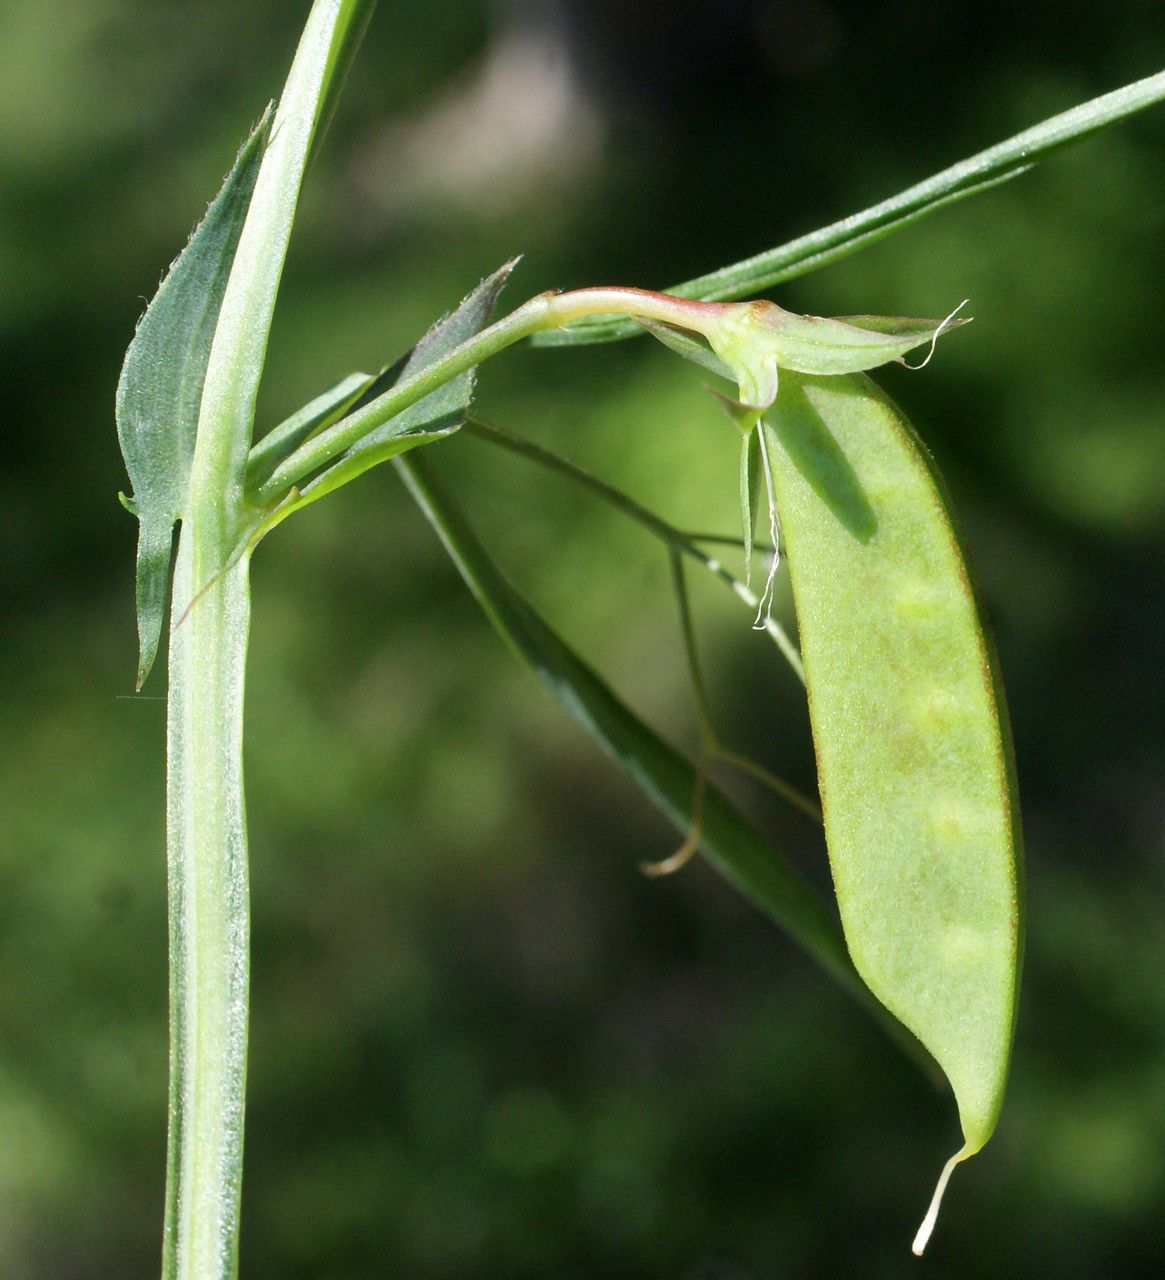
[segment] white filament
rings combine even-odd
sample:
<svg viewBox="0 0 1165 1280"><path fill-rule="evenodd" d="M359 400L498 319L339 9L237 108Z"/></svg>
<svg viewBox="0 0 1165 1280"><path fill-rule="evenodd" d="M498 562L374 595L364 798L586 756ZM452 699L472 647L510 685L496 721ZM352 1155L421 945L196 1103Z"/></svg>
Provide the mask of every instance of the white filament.
<svg viewBox="0 0 1165 1280"><path fill-rule="evenodd" d="M936 1223L943 1196L954 1167L971 1153L965 1146L947 1161L941 1172L928 1209L913 1242L912 1251L917 1256L922 1256Z"/></svg>
<svg viewBox="0 0 1165 1280"><path fill-rule="evenodd" d="M912 371L919 371L928 364L933 356L938 339L949 326L963 307L967 305L968 299L964 299L941 323L933 333L929 350L925 358L919 364L911 365L902 359L901 364Z"/></svg>

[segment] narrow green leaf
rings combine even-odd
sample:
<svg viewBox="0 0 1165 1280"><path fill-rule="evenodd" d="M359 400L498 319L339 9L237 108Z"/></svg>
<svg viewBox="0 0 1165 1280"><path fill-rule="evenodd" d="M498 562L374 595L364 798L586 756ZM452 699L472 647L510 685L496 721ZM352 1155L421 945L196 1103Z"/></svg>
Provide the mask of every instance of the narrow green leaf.
<svg viewBox="0 0 1165 1280"><path fill-rule="evenodd" d="M471 369L454 378L370 432L276 508L254 536L261 537L292 514L361 475L370 468L418 446L444 438L462 426L472 402L476 370ZM365 379L351 407L355 411L398 382L410 378L446 355L478 332L486 323L516 262L508 262L480 283L450 315L437 322L405 357L374 378L354 373L352 380ZM259 446L251 455L248 471L252 469ZM255 485L261 484L266 477L257 474Z"/></svg>
<svg viewBox="0 0 1165 1280"><path fill-rule="evenodd" d="M538 616L498 569L453 501L441 490L421 456L397 458L394 465L492 625L511 651L530 666L565 709L626 772L666 819L686 836L691 828L691 805L697 773L687 761L632 712L579 656ZM807 882L760 837L717 788L706 787L700 849L711 865L782 929L861 1005L915 1062L931 1075L932 1065L912 1036L906 1036L856 980L835 924Z"/></svg>
<svg viewBox="0 0 1165 1280"><path fill-rule="evenodd" d="M915 222L942 207L990 189L1025 172L1051 154L1165 98L1165 70L1074 107L954 165L884 201L778 247L670 288L668 292L689 298L724 300L748 297L837 260ZM566 329L536 334L532 341L537 345L573 345L616 340L634 336L639 330L635 322L600 319L580 321Z"/></svg>
<svg viewBox="0 0 1165 1280"><path fill-rule="evenodd" d="M374 463L354 467L365 454L377 453L387 441L412 433L450 430L464 420L472 401L477 369L470 369L447 382L362 438L344 453L335 464L306 486L304 492L323 481L333 470L342 469L351 477ZM482 281L451 314L434 325L418 342L393 378L391 383L407 380L444 357L475 335L487 324L502 290L516 263L511 260Z"/></svg>
<svg viewBox="0 0 1165 1280"><path fill-rule="evenodd" d="M790 569L810 705L827 842L843 927L854 964L873 992L928 1048L952 1082L966 1142L947 1169L981 1149L995 1127L1005 1086L1016 1007L1021 932L1019 816L1005 704L989 634L935 466L900 412L868 379L858 376L823 378L783 373L777 405L765 420ZM915 1246L920 1253L937 1207L937 1199Z"/></svg>
<svg viewBox="0 0 1165 1280"><path fill-rule="evenodd" d="M121 370L116 397L116 423L124 461L132 483L134 507L140 523L136 576L139 657L136 687L140 690L153 664L160 637L168 586L173 526L184 513L200 405L211 344L231 266L247 212L270 127L269 111L245 142L217 197L166 275L138 325Z"/></svg>

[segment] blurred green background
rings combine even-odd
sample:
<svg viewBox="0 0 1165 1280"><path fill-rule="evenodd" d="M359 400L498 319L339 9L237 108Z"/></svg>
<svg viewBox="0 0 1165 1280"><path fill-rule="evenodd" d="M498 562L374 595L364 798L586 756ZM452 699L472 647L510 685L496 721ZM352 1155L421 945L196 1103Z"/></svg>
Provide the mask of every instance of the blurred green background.
<svg viewBox="0 0 1165 1280"><path fill-rule="evenodd" d="M956 1177L928 1258L910 1259L909 1241L956 1133L954 1111L783 936L700 864L657 883L635 870L677 839L495 639L388 469L284 526L257 555L248 739L254 902L254 993L242 1271L247 1280L485 1277L1157 1276L1165 1195L1165 353L1165 110L1158 107L1008 185L779 292L797 311L941 314L969 295L976 324L946 342L926 374L884 376L936 454L955 497L995 626L1014 722L1028 848L1029 946L1012 1087L997 1139ZM162 1207L166 1057L162 670L133 698L132 524L115 499L124 483L111 415L116 376L136 318L285 70L306 5L263 0L0 0L0 944L0 1277L127 1280L156 1275ZM820 0L584 0L574 4L384 0L304 200L273 339L260 421L266 427L341 373L382 365L507 256L525 252L509 301L553 285L670 283L813 229L1060 109L1165 66L1165 33L1154 5L902 1L891 8ZM428 453L525 590L631 701L687 750L696 737L663 554L584 495L464 438ZM695 374L639 341L606 349L510 352L481 378L482 415L565 451L685 526L733 528L736 444ZM804 787L813 785L806 713L795 683L728 596L694 583L714 702L725 738ZM726 782L775 843L826 887L821 837L795 815L730 778Z"/></svg>

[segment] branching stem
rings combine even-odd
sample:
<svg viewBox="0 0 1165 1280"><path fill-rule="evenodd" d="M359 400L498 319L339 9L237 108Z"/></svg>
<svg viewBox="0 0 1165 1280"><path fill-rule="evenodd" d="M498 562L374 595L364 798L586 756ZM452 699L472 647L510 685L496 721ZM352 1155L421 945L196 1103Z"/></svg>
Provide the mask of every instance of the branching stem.
<svg viewBox="0 0 1165 1280"><path fill-rule="evenodd" d="M390 388L376 399L305 442L273 470L271 476L247 496L261 508L277 503L289 490L332 461L371 432L453 378L533 334L562 327L585 317L615 315L642 319L701 333L731 304L700 302L634 288L597 287L535 296L446 355Z"/></svg>

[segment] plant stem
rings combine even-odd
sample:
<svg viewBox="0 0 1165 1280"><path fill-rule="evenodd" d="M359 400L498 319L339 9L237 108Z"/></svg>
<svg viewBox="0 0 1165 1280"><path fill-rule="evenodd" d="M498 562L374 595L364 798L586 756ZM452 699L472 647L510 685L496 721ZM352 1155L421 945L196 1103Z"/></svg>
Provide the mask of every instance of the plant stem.
<svg viewBox="0 0 1165 1280"><path fill-rule="evenodd" d="M168 714L167 848L170 913L170 1082L167 1186L162 1280L233 1280L237 1273L242 1170L249 975L249 902L242 764L243 693L250 610L247 554L238 555L248 518L242 495L255 403L282 268L304 172L320 126L373 7L373 0L314 0L276 113L222 300L205 370L172 593Z"/></svg>
<svg viewBox="0 0 1165 1280"><path fill-rule="evenodd" d="M167 833L170 934L171 1071L168 1170L162 1272L164 1280L232 1280L236 1274L241 1191L249 974L249 903L242 765L243 700L249 619L249 556L239 554L247 519L242 493L257 392L278 285L304 171L323 113L372 10L370 0L315 0L279 104L228 280L207 363L174 579L170 640Z"/></svg>
<svg viewBox="0 0 1165 1280"><path fill-rule="evenodd" d="M683 299L636 288L601 287L537 295L483 330L445 356L390 388L377 398L310 439L277 466L267 480L247 495L256 506L268 507L284 498L290 491L372 431L453 378L536 332L555 329L587 316L617 315L653 321L701 333L732 304L712 303Z"/></svg>
<svg viewBox="0 0 1165 1280"><path fill-rule="evenodd" d="M170 1125L162 1276L166 1280L229 1280L236 1275L242 1167L249 971L249 918L247 852L242 770L242 707L250 609L247 556L222 573L230 553L229 522L212 513L209 520L192 519L183 526L175 572L171 636L168 731L168 880L170 909Z"/></svg>

